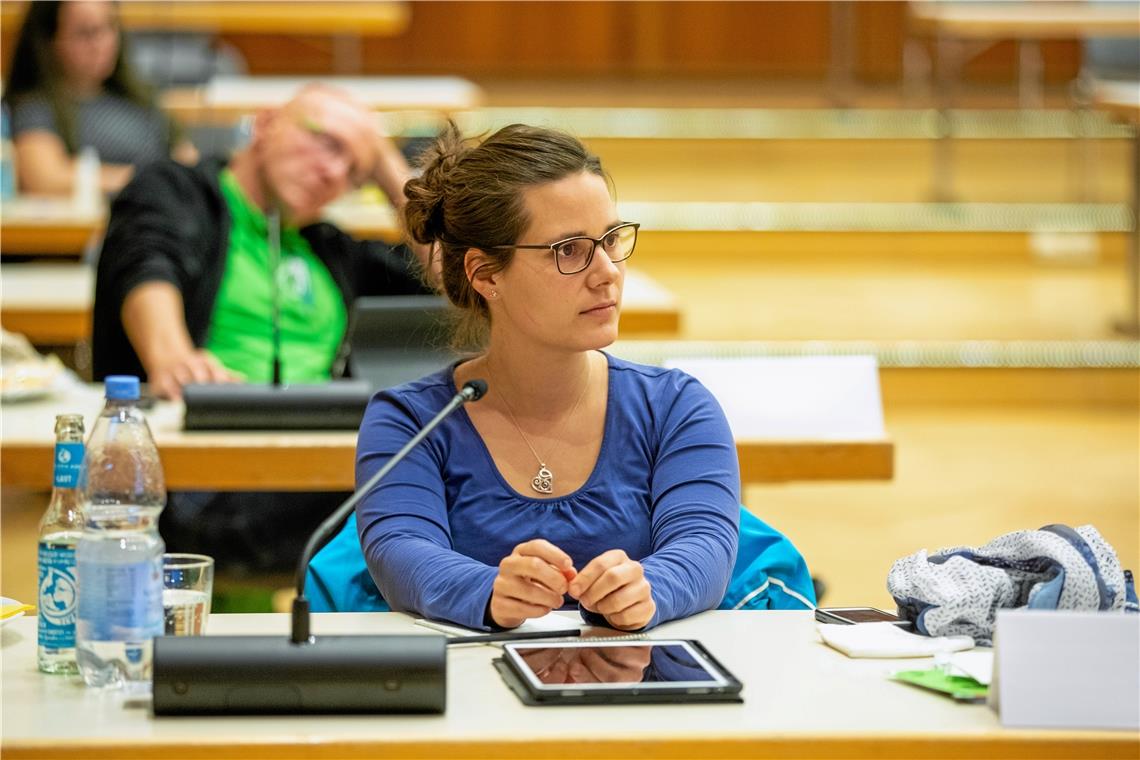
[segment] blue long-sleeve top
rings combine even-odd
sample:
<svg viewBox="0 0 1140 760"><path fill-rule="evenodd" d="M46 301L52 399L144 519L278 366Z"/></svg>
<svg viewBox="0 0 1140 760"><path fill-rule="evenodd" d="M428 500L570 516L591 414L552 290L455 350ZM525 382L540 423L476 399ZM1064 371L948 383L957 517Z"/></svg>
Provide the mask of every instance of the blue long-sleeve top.
<svg viewBox="0 0 1140 760"><path fill-rule="evenodd" d="M484 443L463 408L449 417L357 505L358 533L370 573L391 608L486 630L485 614L500 561L522 542L543 537L566 552L579 570L603 552L619 548L643 565L657 609L648 627L715 607L725 592L737 552L740 480L735 445L722 409L704 386L684 372L630 363L607 355L609 388L602 445L593 471L579 490L554 498L535 498L517 492L501 475ZM356 482L362 485L455 395L454 365L419 380L377 393L370 403L361 425L357 449ZM602 616L581 610L587 622L604 623Z"/></svg>

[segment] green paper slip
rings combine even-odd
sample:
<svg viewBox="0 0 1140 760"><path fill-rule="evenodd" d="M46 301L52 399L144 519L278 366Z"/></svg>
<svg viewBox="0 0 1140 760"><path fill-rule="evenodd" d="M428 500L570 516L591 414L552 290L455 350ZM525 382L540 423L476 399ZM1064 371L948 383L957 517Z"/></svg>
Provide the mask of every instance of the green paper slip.
<svg viewBox="0 0 1140 760"><path fill-rule="evenodd" d="M970 677L947 674L944 669L936 667L928 670L922 670L900 671L892 674L891 678L899 681L946 694L956 700L974 702L984 702L989 688Z"/></svg>

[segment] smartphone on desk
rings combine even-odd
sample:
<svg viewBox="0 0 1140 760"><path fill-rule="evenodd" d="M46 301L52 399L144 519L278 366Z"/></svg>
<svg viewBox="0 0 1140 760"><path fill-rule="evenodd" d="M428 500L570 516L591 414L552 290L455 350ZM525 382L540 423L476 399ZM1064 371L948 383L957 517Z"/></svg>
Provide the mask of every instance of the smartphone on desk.
<svg viewBox="0 0 1140 760"><path fill-rule="evenodd" d="M911 622L891 613L872 607L838 607L836 608L817 608L815 612L815 619L821 623L838 624L851 624L877 622L887 622L894 623L903 628L911 628Z"/></svg>

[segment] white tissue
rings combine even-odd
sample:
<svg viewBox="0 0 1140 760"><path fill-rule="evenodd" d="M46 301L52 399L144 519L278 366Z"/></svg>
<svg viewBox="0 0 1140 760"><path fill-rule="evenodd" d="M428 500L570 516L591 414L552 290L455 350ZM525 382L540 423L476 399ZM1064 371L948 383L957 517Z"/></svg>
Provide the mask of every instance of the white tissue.
<svg viewBox="0 0 1140 760"><path fill-rule="evenodd" d="M974 647L974 641L970 636L930 637L908 632L891 623L863 623L850 625L824 624L817 625L818 632L825 643L852 658L907 658L935 656L939 654L966 650Z"/></svg>

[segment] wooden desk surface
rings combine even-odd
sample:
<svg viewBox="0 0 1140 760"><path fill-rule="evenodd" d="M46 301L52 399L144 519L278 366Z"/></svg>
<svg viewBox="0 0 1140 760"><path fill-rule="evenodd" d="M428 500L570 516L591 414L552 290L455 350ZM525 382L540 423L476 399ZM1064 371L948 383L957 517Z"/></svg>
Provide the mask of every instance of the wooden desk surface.
<svg viewBox="0 0 1140 760"><path fill-rule="evenodd" d="M1089 37L1128 37L1140 35L1140 15L1133 3L1095 4L1080 2L1023 2L909 2L910 22L915 32L969 39L1063 39Z"/></svg>
<svg viewBox="0 0 1140 760"><path fill-rule="evenodd" d="M1135 126L1140 125L1140 82L1101 82L1096 85L1093 97L1096 107L1108 112L1119 121L1129 123Z"/></svg>
<svg viewBox="0 0 1140 760"><path fill-rule="evenodd" d="M464 78L448 76L367 77L359 76L332 77L238 76L221 76L200 87L176 88L167 91L161 96L164 108L185 123L233 124L243 116L254 113L259 109L281 105L306 83L321 82L347 90L369 107L381 111L424 111L448 114L478 107L483 101L482 89Z"/></svg>
<svg viewBox="0 0 1140 760"><path fill-rule="evenodd" d="M161 454L167 488L177 490L351 490L354 486L355 435L355 431L305 432L187 432L182 430L183 404L161 401L146 414ZM743 483L834 480L889 480L893 475L894 446L890 440L790 440L754 439L736 441ZM83 414L91 426L102 405L100 386L91 385L64 390L45 399L3 404L0 408L0 482L7 486L48 489L51 479L54 415L67 412Z"/></svg>
<svg viewBox="0 0 1140 760"><path fill-rule="evenodd" d="M0 265L0 323L9 331L24 334L36 345L72 344L90 336L94 285L94 273L85 263L24 263ZM681 319L680 308L674 295L643 272L627 269L620 333L625 337L648 334L675 335L679 332Z"/></svg>
<svg viewBox="0 0 1140 760"><path fill-rule="evenodd" d="M5 203L0 219L0 253L7 255L29 253L66 259L79 259L95 236L102 234L106 224L107 209L94 214L78 211L69 198L36 198L22 197ZM350 196L329 205L325 210L328 219L358 238L398 242L402 237L398 222L390 206Z"/></svg>
<svg viewBox="0 0 1140 760"><path fill-rule="evenodd" d="M23 334L35 345L72 344L90 337L94 282L94 273L89 266L79 263L60 262L48 264L33 263L0 265L0 323L7 331Z"/></svg>
<svg viewBox="0 0 1140 760"><path fill-rule="evenodd" d="M745 684L743 704L669 705L534 708L523 706L501 681L491 662L501 651L490 646L454 648L448 652L447 713L437 716L153 717L146 702L128 703L121 694L88 690L73 679L39 674L35 669L35 619L21 618L0 629L3 664L3 754L6 760L77 757L92 760L207 758L430 758L614 758L621 757L702 758L819 757L870 758L1136 758L1140 741L1133 732L1038 731L1003 729L995 713L985 705L966 705L886 678L894 669L930 667L932 660L852 660L820 643L810 612L712 612L658 627L652 638L697 638ZM313 634L430 633L399 613L315 614ZM209 634L287 634L289 619L285 614L211 615Z"/></svg>
<svg viewBox="0 0 1140 760"><path fill-rule="evenodd" d="M26 253L75 259L82 254L93 237L102 233L105 226L107 210L101 209L94 213L78 210L70 198L22 196L5 202L0 217L0 254Z"/></svg>
<svg viewBox="0 0 1140 760"><path fill-rule="evenodd" d="M326 34L364 34L376 36L393 36L403 33L410 23L411 11L408 3L397 0L376 0L304 2L252 2L244 0L196 0L192 2L165 1L161 2L127 2L119 4L119 16L126 29L219 33L273 33L303 35ZM27 2L6 2L1 5L0 21L10 29L22 22Z"/></svg>

